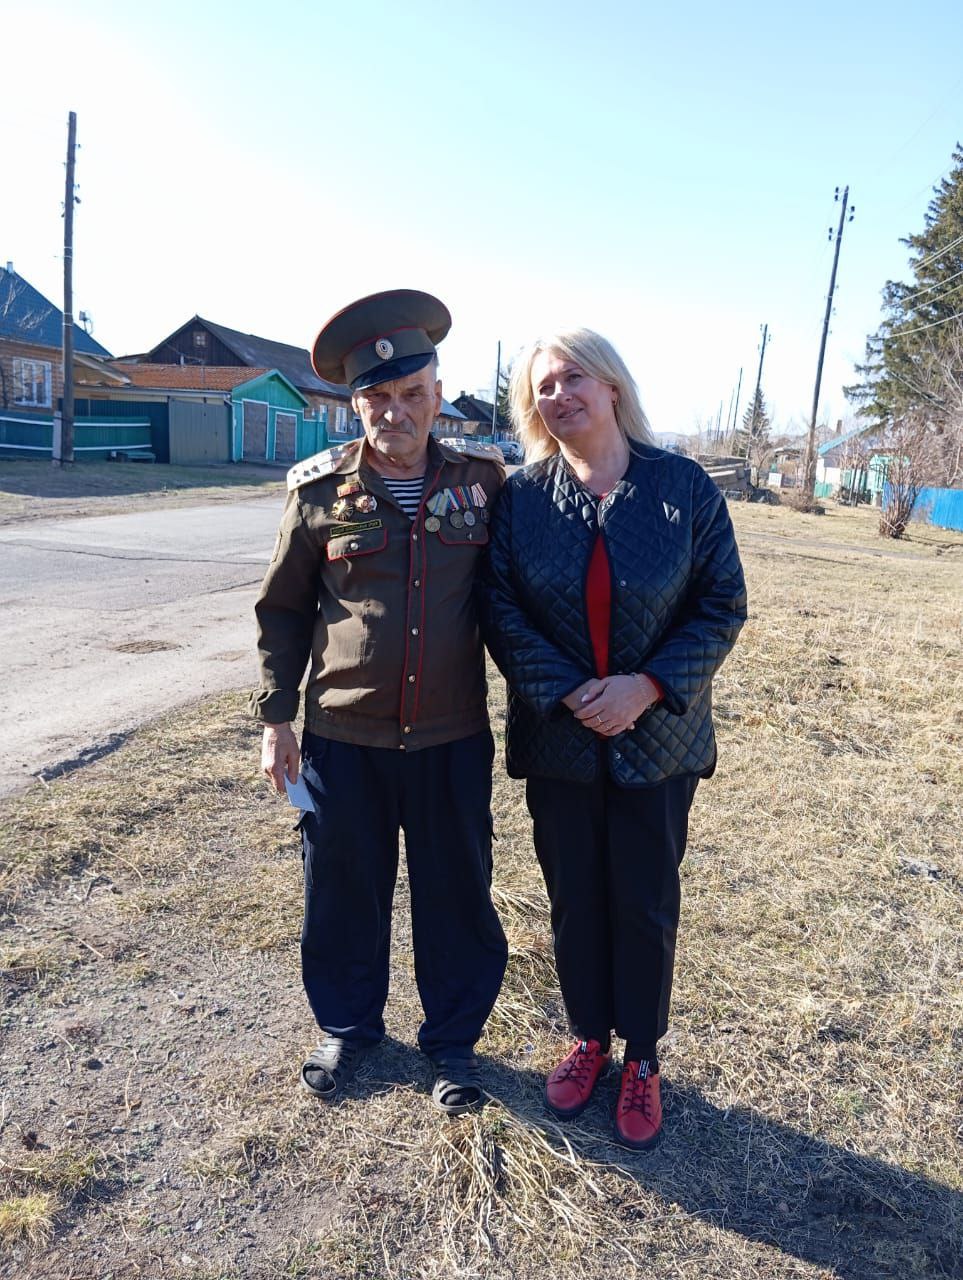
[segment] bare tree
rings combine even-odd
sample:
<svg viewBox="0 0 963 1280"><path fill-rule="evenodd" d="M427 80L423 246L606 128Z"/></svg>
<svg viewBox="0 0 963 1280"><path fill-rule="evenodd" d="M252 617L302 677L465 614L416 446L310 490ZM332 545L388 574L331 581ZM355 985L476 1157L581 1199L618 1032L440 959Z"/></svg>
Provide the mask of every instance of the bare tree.
<svg viewBox="0 0 963 1280"><path fill-rule="evenodd" d="M935 343L925 349L920 362L920 375L933 434L933 461L936 472L935 482L945 487L955 487L963 484L963 326L956 326L937 348Z"/></svg>
<svg viewBox="0 0 963 1280"><path fill-rule="evenodd" d="M916 412L906 414L894 422L884 437L885 454L878 455L885 470L885 484L879 530L881 537L902 538L916 508L921 490L933 481L939 471L941 459L940 437L934 432L927 413Z"/></svg>
<svg viewBox="0 0 963 1280"><path fill-rule="evenodd" d="M904 391L916 401L911 415L930 437L925 447L928 482L944 487L956 487L963 484L963 326L954 326L949 333L944 333L938 343L934 339L922 345L912 365L898 375Z"/></svg>

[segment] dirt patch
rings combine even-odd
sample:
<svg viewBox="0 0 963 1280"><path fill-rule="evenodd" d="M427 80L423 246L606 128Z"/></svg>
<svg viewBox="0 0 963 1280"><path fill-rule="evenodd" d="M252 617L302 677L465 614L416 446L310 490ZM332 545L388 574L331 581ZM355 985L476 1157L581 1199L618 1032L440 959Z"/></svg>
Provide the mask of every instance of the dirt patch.
<svg viewBox="0 0 963 1280"><path fill-rule="evenodd" d="M297 972L301 869L292 811L268 793L257 773L257 733L233 695L154 722L97 764L0 805L4 1083L0 1161L0 1232L0 1274L26 1280L189 1276L209 1280L561 1277L644 1274L693 1280L762 1276L769 1280L907 1280L963 1276L963 1188L958 1149L963 1070L960 913L963 869L963 595L958 564L854 557L840 565L815 547L808 562L747 544L752 620L717 684L721 769L698 793L684 873L684 906L672 1028L664 1044L667 1135L659 1150L636 1157L611 1142L611 1081L578 1122L558 1127L542 1109L543 1076L566 1046L543 889L532 855L522 787L496 772L496 899L511 945L506 983L480 1048L492 1103L480 1117L445 1123L429 1107L427 1070L413 1046L420 1015L410 957L407 885L398 885L387 1042L368 1060L343 1105L327 1109L297 1091L298 1064L314 1037ZM500 738L504 705L495 680L495 726Z"/></svg>
<svg viewBox="0 0 963 1280"><path fill-rule="evenodd" d="M140 640L107 646L114 652L134 654L146 654L179 649L183 646L176 642L157 640Z"/></svg>

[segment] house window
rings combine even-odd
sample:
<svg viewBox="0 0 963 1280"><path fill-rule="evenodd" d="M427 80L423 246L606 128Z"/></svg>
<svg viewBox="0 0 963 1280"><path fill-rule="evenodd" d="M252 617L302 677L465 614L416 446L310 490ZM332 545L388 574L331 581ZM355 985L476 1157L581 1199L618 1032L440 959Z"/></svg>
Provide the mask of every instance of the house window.
<svg viewBox="0 0 963 1280"><path fill-rule="evenodd" d="M337 406L335 417L335 430L339 433L344 433L347 428L347 408L344 406Z"/></svg>
<svg viewBox="0 0 963 1280"><path fill-rule="evenodd" d="M194 331L193 337L194 341L194 346L198 348L205 348L207 345L207 333L204 331Z"/></svg>
<svg viewBox="0 0 963 1280"><path fill-rule="evenodd" d="M51 406L51 366L50 362L18 358L13 361L17 404L45 407Z"/></svg>

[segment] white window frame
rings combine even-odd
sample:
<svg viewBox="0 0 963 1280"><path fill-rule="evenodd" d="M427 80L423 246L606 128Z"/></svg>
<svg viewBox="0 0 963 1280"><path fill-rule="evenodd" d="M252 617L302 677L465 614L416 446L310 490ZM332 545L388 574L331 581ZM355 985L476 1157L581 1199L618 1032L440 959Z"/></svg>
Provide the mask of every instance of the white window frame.
<svg viewBox="0 0 963 1280"><path fill-rule="evenodd" d="M337 405L335 411L335 432L339 434L343 434L347 432L348 415L347 407L343 405Z"/></svg>
<svg viewBox="0 0 963 1280"><path fill-rule="evenodd" d="M22 357L14 357L13 364L17 394L15 398L15 404L36 407L51 407L51 381L52 367L51 362ZM42 399L37 398L38 385L42 381Z"/></svg>

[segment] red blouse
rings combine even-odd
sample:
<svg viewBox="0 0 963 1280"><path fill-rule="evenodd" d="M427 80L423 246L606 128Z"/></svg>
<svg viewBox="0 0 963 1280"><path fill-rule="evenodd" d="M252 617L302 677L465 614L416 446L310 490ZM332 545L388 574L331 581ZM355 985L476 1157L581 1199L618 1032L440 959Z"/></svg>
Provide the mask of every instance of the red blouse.
<svg viewBox="0 0 963 1280"><path fill-rule="evenodd" d="M596 674L600 679L608 676L611 605L611 579L609 561L603 535L599 533L596 538L590 559L585 589L585 599L589 630L595 658Z"/></svg>
<svg viewBox="0 0 963 1280"><path fill-rule="evenodd" d="M588 624L595 661L597 678L603 679L609 674L609 660L611 605L611 572L604 537L600 531L596 538L590 558L585 588L585 601ZM663 690L658 681L650 675L650 679L657 690L657 702L663 697Z"/></svg>

